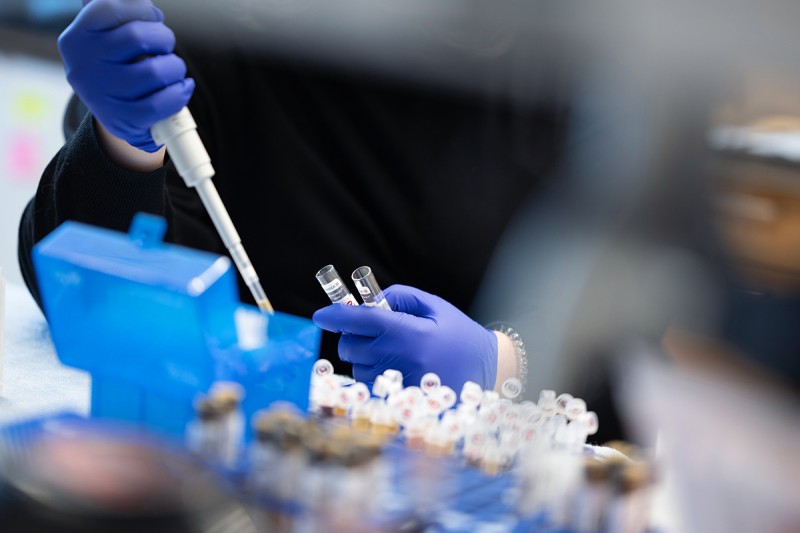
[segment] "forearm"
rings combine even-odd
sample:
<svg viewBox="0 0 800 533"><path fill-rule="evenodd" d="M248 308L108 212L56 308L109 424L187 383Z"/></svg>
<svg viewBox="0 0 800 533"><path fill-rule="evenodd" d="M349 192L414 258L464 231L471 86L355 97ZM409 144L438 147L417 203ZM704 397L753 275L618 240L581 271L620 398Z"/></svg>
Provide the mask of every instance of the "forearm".
<svg viewBox="0 0 800 533"><path fill-rule="evenodd" d="M34 245L67 219L126 232L134 213L141 211L164 215L167 208L165 197L165 171L163 167L149 172L134 172L118 166L106 156L96 136L91 117L87 116L76 132L54 158L44 172L35 196L24 213L20 224L19 237L19 259L24 278L34 297L38 297L30 254Z"/></svg>
<svg viewBox="0 0 800 533"><path fill-rule="evenodd" d="M165 158L165 152L166 148L162 146L157 152L152 153L142 150L131 145L127 142L111 134L100 122L95 119L94 122L95 131L98 142L103 151L110 161L122 168L136 172L151 172L163 167Z"/></svg>

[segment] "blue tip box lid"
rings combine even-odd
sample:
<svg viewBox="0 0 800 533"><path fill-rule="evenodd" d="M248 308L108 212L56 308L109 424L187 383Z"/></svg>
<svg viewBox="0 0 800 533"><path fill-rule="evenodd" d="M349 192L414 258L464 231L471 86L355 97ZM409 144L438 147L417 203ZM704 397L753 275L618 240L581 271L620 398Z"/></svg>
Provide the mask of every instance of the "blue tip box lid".
<svg viewBox="0 0 800 533"><path fill-rule="evenodd" d="M159 217L138 214L128 234L71 222L64 223L36 246L33 255L42 301L58 356L64 364L92 372L95 377L100 375L184 396L209 385L214 376L215 364L211 352L225 350L236 343L234 311L238 304L235 274L229 258L164 243L165 221Z"/></svg>
<svg viewBox="0 0 800 533"><path fill-rule="evenodd" d="M163 219L139 214L134 221L129 236L115 231L70 221L64 223L36 246L36 255L42 255L61 260L81 268L151 286L158 286L179 293L198 295L212 285L230 269L231 263L230 258L176 245L169 245L161 241Z"/></svg>

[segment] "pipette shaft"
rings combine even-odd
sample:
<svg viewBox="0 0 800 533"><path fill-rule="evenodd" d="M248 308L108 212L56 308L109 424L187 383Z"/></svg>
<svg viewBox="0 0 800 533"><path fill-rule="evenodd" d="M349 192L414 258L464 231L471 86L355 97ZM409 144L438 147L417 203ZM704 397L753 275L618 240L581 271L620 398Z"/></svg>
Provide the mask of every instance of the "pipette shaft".
<svg viewBox="0 0 800 533"><path fill-rule="evenodd" d="M238 233L211 179L215 173L208 154L196 130L196 124L188 108L184 107L181 111L155 124L150 130L156 143L166 145L169 154L178 172L188 187L195 188L221 238L260 309L272 313L274 310L261 285L256 272L242 244Z"/></svg>

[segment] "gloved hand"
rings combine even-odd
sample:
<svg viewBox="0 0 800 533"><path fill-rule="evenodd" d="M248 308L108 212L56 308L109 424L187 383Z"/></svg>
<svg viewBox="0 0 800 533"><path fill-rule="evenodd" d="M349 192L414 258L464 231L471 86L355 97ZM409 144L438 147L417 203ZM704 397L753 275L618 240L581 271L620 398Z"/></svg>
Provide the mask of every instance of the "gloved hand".
<svg viewBox="0 0 800 533"><path fill-rule="evenodd" d="M163 24L163 13L148 0L84 0L84 7L72 23L59 37L58 46L66 68L67 78L76 93L91 111L96 119L112 134L145 151L154 152L160 148L154 143L149 130L153 124L176 113L188 103L195 86L194 81L186 78L186 64L174 54L175 37L172 31Z"/></svg>
<svg viewBox="0 0 800 533"><path fill-rule="evenodd" d="M340 359L353 363L353 374L356 381L371 382L386 369L396 369L403 373L405 386L419 385L422 376L429 371L440 375L441 383L459 391L465 381L474 381L486 389L494 388L497 372L498 344L496 335L474 321L442 298L408 286L394 285L383 291L393 311L364 306L357 307L334 304L319 310L313 315L313 320L321 329L343 333L338 346Z"/></svg>

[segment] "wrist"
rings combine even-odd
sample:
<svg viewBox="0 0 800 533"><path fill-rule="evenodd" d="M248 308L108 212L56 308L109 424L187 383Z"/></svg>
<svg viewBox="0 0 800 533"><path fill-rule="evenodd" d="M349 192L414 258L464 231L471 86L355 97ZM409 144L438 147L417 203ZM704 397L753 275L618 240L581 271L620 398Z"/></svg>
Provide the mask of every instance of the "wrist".
<svg viewBox="0 0 800 533"><path fill-rule="evenodd" d="M517 378L521 382L523 393L527 382L527 352L524 344L518 332L506 324L493 324L488 327L497 336L498 344L498 366L497 377L494 389L499 392L504 382L510 378Z"/></svg>
<svg viewBox="0 0 800 533"><path fill-rule="evenodd" d="M151 172L160 168L164 165L165 157L165 147L161 147L158 151L150 153L133 146L126 141L111 134L95 117L93 121L95 133L98 143L105 154L113 163L127 170L138 172Z"/></svg>

